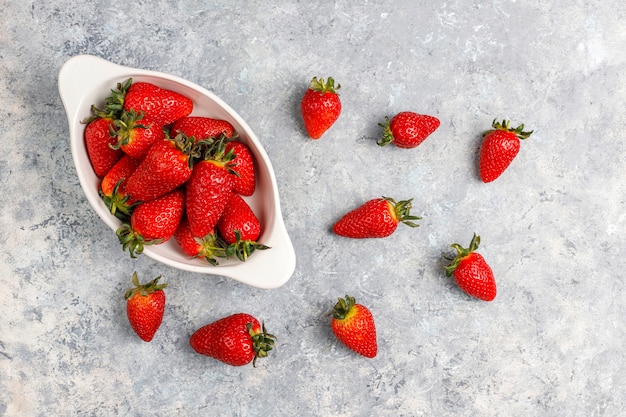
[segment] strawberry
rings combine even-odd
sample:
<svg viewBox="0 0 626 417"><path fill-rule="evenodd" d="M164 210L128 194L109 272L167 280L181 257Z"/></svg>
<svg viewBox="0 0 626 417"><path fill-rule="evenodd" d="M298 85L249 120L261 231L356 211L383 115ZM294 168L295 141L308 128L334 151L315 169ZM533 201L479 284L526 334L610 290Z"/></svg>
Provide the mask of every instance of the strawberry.
<svg viewBox="0 0 626 417"><path fill-rule="evenodd" d="M153 123L159 126L163 126L168 125L183 117L189 116L193 109L193 103L191 99L177 92L159 87L151 83L145 82L135 82L129 87L124 100L124 110L128 111L133 110L138 113L144 112L143 122L147 124Z"/></svg>
<svg viewBox="0 0 626 417"><path fill-rule="evenodd" d="M385 197L374 199L368 201L362 205L346 214L336 222L333 228L334 233L341 236L352 238L380 238L390 236L396 229L398 224L401 222L411 227L415 227L419 226L412 220L418 220L422 217L411 216L410 211L412 207L412 199L400 201L396 203L393 199Z"/></svg>
<svg viewBox="0 0 626 417"><path fill-rule="evenodd" d="M122 112L120 118L114 121L114 131L117 136L117 143L111 147L122 149L124 153L138 159L143 159L152 145L156 142L166 138L162 126L154 123L144 124L142 121L144 114L132 110Z"/></svg>
<svg viewBox="0 0 626 417"><path fill-rule="evenodd" d="M242 197L236 193L232 193L217 224L217 229L220 235L228 245L226 252L226 256L236 255L239 260L244 261L257 249L261 250L268 249L268 247L257 242L261 231L261 225L259 220L252 209Z"/></svg>
<svg viewBox="0 0 626 417"><path fill-rule="evenodd" d="M496 296L496 282L492 270L481 254L474 252L478 249L480 242L480 236L474 234L468 249L456 243L450 246L456 249L457 253L456 258L447 258L452 261L445 269L448 277L454 275L456 283L463 291L472 296L485 301L492 301Z"/></svg>
<svg viewBox="0 0 626 417"><path fill-rule="evenodd" d="M439 127L440 121L436 117L406 111L398 113L390 120L386 116L384 124L379 124L384 130L382 138L377 142L381 147L393 142L397 147L404 148L412 148L416 147L420 144Z"/></svg>
<svg viewBox="0 0 626 417"><path fill-rule="evenodd" d="M367 307L356 303L354 298L346 295L345 299L340 297L333 310L333 316L331 320L331 327L333 332L339 341L354 352L369 358L375 357L377 353L377 347L376 330L373 315Z"/></svg>
<svg viewBox="0 0 626 417"><path fill-rule="evenodd" d="M336 91L340 89L340 85L335 86L335 80L329 76L326 82L321 78L314 77L310 83L301 101L301 111L305 127L309 136L313 139L319 139L336 121L339 117L342 109L340 98Z"/></svg>
<svg viewBox="0 0 626 417"><path fill-rule="evenodd" d="M494 120L492 124L493 129L488 131L483 134L484 138L479 157L479 171L481 179L484 183L492 182L501 175L511 163L518 153L520 148L520 139L526 139L534 132L530 131L524 131L524 124L519 125L517 128L510 128L510 121L505 120L501 123Z"/></svg>
<svg viewBox="0 0 626 417"><path fill-rule="evenodd" d="M189 116L176 120L171 128L171 135L175 135L182 133L189 137L193 136L197 140L203 140L211 138L217 138L222 134L226 135L226 137L231 138L237 133L232 125L232 124L225 120L198 116Z"/></svg>
<svg viewBox="0 0 626 417"><path fill-rule="evenodd" d="M163 243L170 239L178 228L184 212L184 206L185 200L184 193L181 189L177 189L167 194L154 200L141 203L134 209L130 218L130 223L124 223L117 229L116 234L124 250L128 249L131 257L134 258L142 253L145 245L150 245Z"/></svg>
<svg viewBox="0 0 626 417"><path fill-rule="evenodd" d="M225 148L226 154L232 150L234 156L232 160L232 170L236 172L233 175L233 191L243 196L250 196L254 193L256 184L256 178L254 160L249 147L243 143L238 141L231 141L226 144Z"/></svg>
<svg viewBox="0 0 626 417"><path fill-rule="evenodd" d="M264 358L273 347L275 337L267 332L264 325L260 325L257 319L247 313L238 313L223 318L202 327L192 334L190 341L190 345L197 353L211 357L232 366L242 366L252 362L255 367L257 358Z"/></svg>
<svg viewBox="0 0 626 417"><path fill-rule="evenodd" d="M113 215L123 220L128 220L133 207L135 203L126 192L126 184L127 180L137 168L141 162L125 154L109 171L101 181L99 193L105 204Z"/></svg>
<svg viewBox="0 0 626 417"><path fill-rule="evenodd" d="M193 164L193 139L181 134L173 138L168 138L157 142L152 146L139 166L128 180L126 188L128 194L137 201L148 201L159 197L173 190L184 183L191 177Z"/></svg>
<svg viewBox="0 0 626 417"><path fill-rule="evenodd" d="M150 342L153 338L161 324L163 319L166 302L166 297L163 289L167 288L167 284L157 284L161 276L145 284L140 284L136 271L132 276L132 282L134 287L126 291L125 298L127 301L127 317L132 328L143 341Z"/></svg>
<svg viewBox="0 0 626 417"><path fill-rule="evenodd" d="M192 233L196 236L205 236L213 232L232 192L233 184L229 165L232 158L232 153L225 153L225 142L227 138L223 137L214 143L205 151L203 159L195 164L191 177L186 184L186 193L187 215Z"/></svg>
<svg viewBox="0 0 626 417"><path fill-rule="evenodd" d="M97 177L102 178L122 156L123 152L112 147L117 141L116 137L110 133L113 126L114 120L109 117L98 117L89 122L86 127L84 134L86 148L88 156Z"/></svg>
<svg viewBox="0 0 626 417"><path fill-rule="evenodd" d="M197 237L192 234L187 218L183 218L174 235L174 238L185 254L192 257L203 258L212 265L218 265L218 261L214 257L226 257L224 248L218 243L216 234L212 232L203 237Z"/></svg>

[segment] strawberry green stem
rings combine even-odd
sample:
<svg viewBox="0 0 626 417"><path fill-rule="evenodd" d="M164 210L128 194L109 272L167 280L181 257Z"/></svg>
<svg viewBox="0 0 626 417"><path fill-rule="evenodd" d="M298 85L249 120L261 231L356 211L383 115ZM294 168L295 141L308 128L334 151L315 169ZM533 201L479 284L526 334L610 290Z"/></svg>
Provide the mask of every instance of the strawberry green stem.
<svg viewBox="0 0 626 417"><path fill-rule="evenodd" d="M448 277L452 276L453 272L457 269L461 261L468 256L473 252L477 250L480 244L480 236L474 233L473 237L468 248L465 248L460 245L455 243L450 246L457 251L456 257L452 258L452 262L447 266L445 267L446 273Z"/></svg>
<svg viewBox="0 0 626 417"><path fill-rule="evenodd" d="M129 299L138 294L145 296L164 289L167 287L168 283L162 284L158 284L158 281L163 277L159 276L145 284L140 284L136 270L133 274L131 279L134 287L126 291L125 295L125 299Z"/></svg>
<svg viewBox="0 0 626 417"><path fill-rule="evenodd" d="M259 358L264 358L268 356L268 352L272 350L274 346L276 337L273 335L268 333L264 323L262 323L262 329L260 333L257 333L252 330L252 323L248 323L247 328L249 333L252 338L255 355L253 362L253 367L256 367L256 360Z"/></svg>
<svg viewBox="0 0 626 417"><path fill-rule="evenodd" d="M524 131L524 124L520 124L517 128L510 128L510 120L503 120L502 123L498 122L496 118L492 123L493 129L487 131L482 134L485 136L489 133L495 130L500 130L502 131L514 133L519 139L523 140L528 138L534 131Z"/></svg>
<svg viewBox="0 0 626 417"><path fill-rule="evenodd" d="M395 215L399 222L403 223L408 226L413 227L418 227L419 225L412 221L417 220L421 220L422 218L418 216L410 215L410 211L412 208L412 199L406 200L402 200L397 202L392 198L387 197L383 196L382 198L389 202L394 208Z"/></svg>
<svg viewBox="0 0 626 417"><path fill-rule="evenodd" d="M328 77L326 81L322 78L313 77L313 78L309 85L309 89L322 93L331 93L339 95L337 92L341 87L340 83L335 86L335 81L332 77Z"/></svg>

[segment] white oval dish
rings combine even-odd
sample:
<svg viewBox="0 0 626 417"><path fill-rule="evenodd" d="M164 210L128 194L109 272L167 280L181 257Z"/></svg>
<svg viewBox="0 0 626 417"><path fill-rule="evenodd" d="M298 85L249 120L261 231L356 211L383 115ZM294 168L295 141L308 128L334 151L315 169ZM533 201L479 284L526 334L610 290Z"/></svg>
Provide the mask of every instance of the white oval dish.
<svg viewBox="0 0 626 417"><path fill-rule="evenodd" d="M101 105L117 84L131 78L135 81L147 81L164 88L178 92L192 99L194 106L193 115L212 117L229 121L239 133L239 139L249 146L255 159L257 183L254 195L245 198L255 212L262 224L262 232L259 241L271 248L266 250L256 250L245 263L235 259L219 259L219 265L213 266L202 259L193 259L184 254L173 239L163 244L145 247L144 254L155 260L178 269L198 273L225 276L257 288L270 289L280 287L290 279L295 269L295 251L286 230L282 216L276 179L270 160L255 134L243 119L229 106L213 93L184 79L158 72L121 66L97 57L88 55L78 55L68 60L60 69L58 83L59 92L67 114L72 156L81 186L90 204L99 216L114 232L122 223L109 212L98 193L100 179L94 173L87 155L84 140L85 124L80 122L91 115L91 104ZM123 252L120 244L120 256L130 256L127 252Z"/></svg>

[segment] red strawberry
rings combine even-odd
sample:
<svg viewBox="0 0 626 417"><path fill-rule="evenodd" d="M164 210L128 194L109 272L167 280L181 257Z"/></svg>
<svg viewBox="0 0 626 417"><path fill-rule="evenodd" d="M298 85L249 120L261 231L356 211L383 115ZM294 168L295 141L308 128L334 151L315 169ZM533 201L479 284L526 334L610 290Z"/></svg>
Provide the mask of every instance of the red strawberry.
<svg viewBox="0 0 626 417"><path fill-rule="evenodd" d="M193 109L193 103L191 99L179 93L166 89L161 88L151 83L145 82L135 82L129 87L124 100L124 110L128 111L145 112L143 120L146 123L153 123L160 126L168 125L183 117L189 116Z"/></svg>
<svg viewBox="0 0 626 417"><path fill-rule="evenodd" d="M115 136L111 134L114 120L111 118L108 117L104 118L96 118L88 123L84 135L86 148L89 159L96 175L101 179L123 155L122 150L117 150L112 147L117 141Z"/></svg>
<svg viewBox="0 0 626 417"><path fill-rule="evenodd" d="M153 338L161 324L163 319L166 301L166 297L163 289L167 287L167 284L158 284L160 276L151 281L146 284L140 284L136 271L132 277L133 288L129 289L125 294L125 298L127 301L127 315L130 325L140 338L146 342L150 342Z"/></svg>
<svg viewBox="0 0 626 417"><path fill-rule="evenodd" d="M331 328L337 339L347 347L357 353L372 359L377 353L377 347L376 330L373 316L368 308L360 304L356 304L354 297L346 296L345 299L339 298L333 310L333 317L331 320Z"/></svg>
<svg viewBox="0 0 626 417"><path fill-rule="evenodd" d="M416 147L420 144L439 127L440 121L436 118L432 116L419 114L412 112L400 112L393 117L390 122L388 117L385 118L386 122L378 125L384 128L383 137L377 142L379 146L384 146L392 142L398 147L403 148L412 148Z"/></svg>
<svg viewBox="0 0 626 417"><path fill-rule="evenodd" d="M244 261L257 249L263 250L269 248L257 242L261 231L261 225L259 220L251 208L241 196L235 193L232 193L217 224L217 229L220 235L228 245L226 252L226 256L236 255L239 260Z"/></svg>
<svg viewBox="0 0 626 417"><path fill-rule="evenodd" d="M114 121L114 129L117 136L117 143L112 147L121 149L127 154L137 159L143 159L152 145L157 142L165 138L163 126L153 123L146 123L142 120L144 115L133 110L122 112L120 118Z"/></svg>
<svg viewBox="0 0 626 417"><path fill-rule="evenodd" d="M211 357L232 366L242 366L252 362L255 367L257 358L264 358L273 347L275 337L267 332L264 325L260 325L257 319L248 314L238 313L226 317L198 329L190 338L190 345L197 353Z"/></svg>
<svg viewBox="0 0 626 417"><path fill-rule="evenodd" d="M217 138L222 134L231 139L236 133L232 124L225 120L211 118L198 116L189 116L177 120L171 127L171 135L173 136L182 133L189 137L193 136L197 141L212 138Z"/></svg>
<svg viewBox="0 0 626 417"><path fill-rule="evenodd" d="M194 257L203 258L213 265L219 264L215 257L224 257L226 256L224 248L218 243L216 234L212 232L203 237L197 237L193 235L189 226L188 220L184 217L174 235L175 239L185 254Z"/></svg>
<svg viewBox="0 0 626 417"><path fill-rule="evenodd" d="M125 154L109 171L104 177L101 182L100 189L100 195L112 214L125 221L129 218L132 208L135 203L126 192L126 184L127 180L137 168L140 162L137 160Z"/></svg>
<svg viewBox="0 0 626 417"><path fill-rule="evenodd" d="M474 234L473 238L470 244L469 248L463 248L457 243L450 245L457 250L457 255L446 268L446 272L447 276L454 276L458 286L465 292L474 297L487 301L492 301L496 296L496 282L492 270L483 257L483 256L474 251L478 249L480 242L480 236Z"/></svg>
<svg viewBox="0 0 626 417"><path fill-rule="evenodd" d="M254 193L256 184L256 178L254 160L249 147L243 143L238 141L231 141L226 144L225 149L226 153L233 151L234 156L232 160L232 168L235 173L233 177L233 191L244 196L250 196Z"/></svg>
<svg viewBox="0 0 626 417"><path fill-rule="evenodd" d="M205 159L200 160L194 167L192 175L186 185L187 216L192 233L196 236L205 236L214 231L218 221L232 193L233 183L229 165L232 154L224 154L224 137L214 144L206 153Z"/></svg>
<svg viewBox="0 0 626 417"><path fill-rule="evenodd" d="M501 124L494 120L492 124L493 129L484 133L484 140L481 148L479 160L479 168L481 180L485 183L493 181L501 175L511 163L518 153L520 148L520 139L527 139L533 132L524 132L524 123L514 129L510 128L510 121L504 120Z"/></svg>
<svg viewBox="0 0 626 417"><path fill-rule="evenodd" d="M158 141L151 147L146 156L132 176L127 180L127 193L134 199L138 201L148 201L159 197L173 190L184 183L192 176L193 159L191 155L193 151L193 139L181 134L175 137Z"/></svg>
<svg viewBox="0 0 626 417"><path fill-rule="evenodd" d="M313 139L319 139L336 121L339 118L342 108L339 96L336 91L340 89L340 85L335 86L335 80L329 76L326 82L321 78L314 77L312 80L301 101L301 111L305 127L309 136Z"/></svg>
<svg viewBox="0 0 626 417"><path fill-rule="evenodd" d="M334 225L333 230L335 234L346 237L353 238L380 238L389 236L396 230L398 223L401 222L411 227L419 226L411 220L420 220L422 217L410 216L410 211L412 207L412 199L396 202L392 198L383 197L368 201L359 207L347 213Z"/></svg>
<svg viewBox="0 0 626 417"><path fill-rule="evenodd" d="M124 250L128 249L131 257L134 258L142 253L145 245L160 244L170 239L178 228L184 212L184 204L185 200L184 193L181 189L177 189L156 199L139 204L133 211L130 220L130 224L124 223L117 229L116 233L121 244Z"/></svg>

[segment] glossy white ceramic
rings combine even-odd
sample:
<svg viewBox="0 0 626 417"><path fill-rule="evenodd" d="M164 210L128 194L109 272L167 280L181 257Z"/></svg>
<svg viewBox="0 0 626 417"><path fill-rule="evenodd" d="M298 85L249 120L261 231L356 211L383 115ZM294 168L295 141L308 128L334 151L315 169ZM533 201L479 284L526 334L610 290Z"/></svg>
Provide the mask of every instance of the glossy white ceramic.
<svg viewBox="0 0 626 417"><path fill-rule="evenodd" d="M269 289L280 287L289 280L295 269L295 252L283 221L275 175L269 158L252 129L232 108L211 92L186 80L158 72L121 66L97 57L88 55L79 55L68 60L61 68L58 81L59 92L67 114L72 155L80 183L90 204L99 216L114 232L121 222L109 213L98 193L99 180L94 173L87 155L83 137L85 126L81 121L90 116L90 105L102 106L106 98L118 83L130 78L134 81L146 81L183 94L192 99L194 104L193 115L213 117L229 121L239 133L239 139L250 147L256 163L257 183L254 195L246 198L263 225L260 242L271 247L267 250L255 251L245 263L235 259L221 260L219 266L213 266L201 259L194 259L187 257L173 240L160 245L146 246L143 255L175 268L198 273L225 276L254 287ZM129 256L120 246L120 256Z"/></svg>

